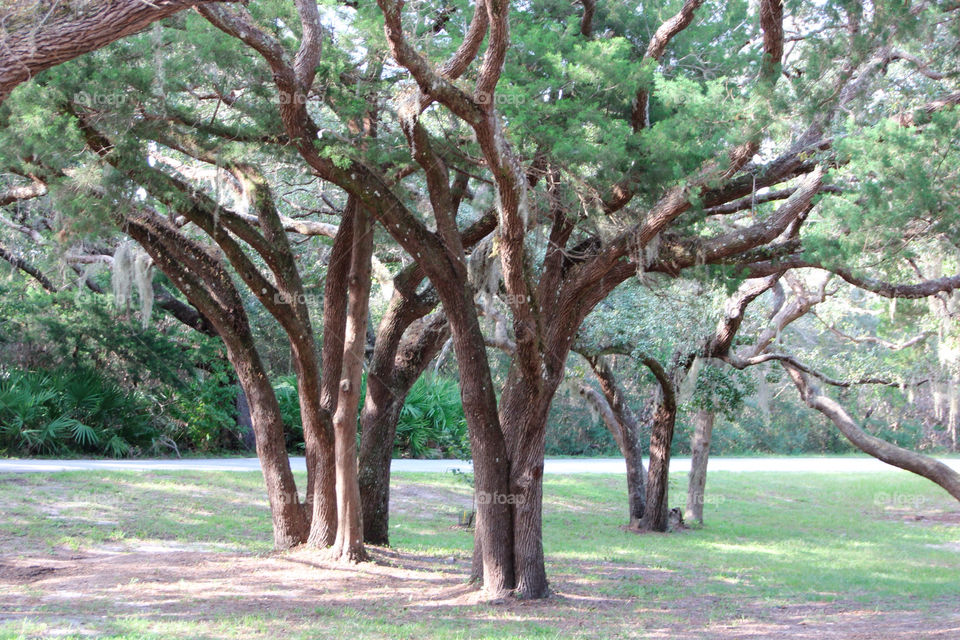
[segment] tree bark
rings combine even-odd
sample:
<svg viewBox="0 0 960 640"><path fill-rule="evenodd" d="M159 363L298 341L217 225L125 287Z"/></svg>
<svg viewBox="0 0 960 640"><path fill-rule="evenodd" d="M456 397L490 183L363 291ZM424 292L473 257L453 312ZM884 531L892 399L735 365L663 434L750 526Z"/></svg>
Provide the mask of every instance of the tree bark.
<svg viewBox="0 0 960 640"><path fill-rule="evenodd" d="M675 428L676 406L674 402L660 402L654 413L651 436L648 477L646 491L646 503L643 516L640 521L638 530L664 532L668 530L668 489L670 456L672 440Z"/></svg>
<svg viewBox="0 0 960 640"><path fill-rule="evenodd" d="M442 314L437 314L408 326L403 310L415 305L397 301L396 306L392 303L380 324L367 379L367 394L361 417L361 440L359 462L359 481L363 513L364 541L371 544L389 545L389 495L390 469L397 424L407 393L429 364L449 335L448 325ZM399 342L395 338L404 335L405 329L408 335ZM417 314L420 310L414 309L410 313Z"/></svg>
<svg viewBox="0 0 960 640"><path fill-rule="evenodd" d="M694 418L695 429L692 444L691 467L688 486L686 510L684 516L686 521L695 521L703 525L703 511L707 466L715 417L714 412L702 408L696 414Z"/></svg>
<svg viewBox="0 0 960 640"><path fill-rule="evenodd" d="M501 399L500 420L506 434L510 455L510 493L501 499L513 506L513 547L516 595L521 598L545 598L550 592L545 570L542 536L542 492L546 423L555 386L541 380L541 385L532 384L519 365L514 365L509 375Z"/></svg>
<svg viewBox="0 0 960 640"><path fill-rule="evenodd" d="M332 554L334 558L349 562L365 561L366 554L363 544L362 515L358 479L357 444L357 408L359 404L364 357L371 276L371 260L373 249L373 228L371 216L363 207L357 207L353 214L353 234L348 289L348 303L344 336L342 372L336 410L333 421L336 443L336 482L338 517L337 532Z"/></svg>
<svg viewBox="0 0 960 640"><path fill-rule="evenodd" d="M26 24L10 33L3 31L0 36L0 104L17 85L28 80L39 72L105 46L117 40L140 30L152 23L195 5L234 0L155 0L148 2L141 0L114 0L103 3L83 3L84 8L79 10L69 8L49 14L39 12L29 16L13 16L10 9L0 11L4 23L21 17Z"/></svg>
<svg viewBox="0 0 960 640"><path fill-rule="evenodd" d="M323 339L321 351L320 404L326 416L335 416L338 405L339 388L343 366L345 330L355 214L357 208L355 199L349 198L333 243L328 263L324 287ZM315 492L309 544L318 547L332 546L336 540L338 524L338 505L336 471L336 436L334 432L334 446L322 453L321 463L334 473L333 482L325 485L322 495Z"/></svg>
<svg viewBox="0 0 960 640"><path fill-rule="evenodd" d="M956 499L960 500L960 475L948 466L934 459L897 446L869 434L862 429L839 404L822 393L809 379L807 375L792 365L781 362L797 388L804 402L830 419L847 439L861 450L889 464L925 477L942 487Z"/></svg>
<svg viewBox="0 0 960 640"><path fill-rule="evenodd" d="M627 403L625 392L618 383L610 366L602 356L585 356L602 388L602 397L597 397L593 400L594 406L601 407L601 414L608 429L613 436L626 463L627 477L629 527L638 528L645 510L646 494L646 483L639 429L639 422Z"/></svg>
<svg viewBox="0 0 960 640"><path fill-rule="evenodd" d="M251 341L230 338L226 340L228 358L235 368L238 380L249 402L257 454L260 461L272 513L275 549L287 549L300 545L307 541L309 526L306 515L300 505L297 490L287 454L283 423L275 394Z"/></svg>
<svg viewBox="0 0 960 640"><path fill-rule="evenodd" d="M475 523L474 576L482 581L484 595L494 600L505 596L515 587L513 540L513 516L511 506L501 502L495 497L510 495L510 462L497 411L497 406L484 339L475 310L472 290L464 275L459 281L433 279L448 318L460 374L461 398L467 420L473 458L477 514Z"/></svg>
<svg viewBox="0 0 960 640"><path fill-rule="evenodd" d="M274 391L254 345L253 337L241 298L225 269L202 245L184 236L167 220L154 212L139 211L120 220L125 231L148 252L156 264L199 311L209 318L226 346L228 358L236 371L238 381L249 402L257 452L265 482L273 523L275 548L284 549L305 543L308 533L308 524L301 506L286 450L282 419Z"/></svg>

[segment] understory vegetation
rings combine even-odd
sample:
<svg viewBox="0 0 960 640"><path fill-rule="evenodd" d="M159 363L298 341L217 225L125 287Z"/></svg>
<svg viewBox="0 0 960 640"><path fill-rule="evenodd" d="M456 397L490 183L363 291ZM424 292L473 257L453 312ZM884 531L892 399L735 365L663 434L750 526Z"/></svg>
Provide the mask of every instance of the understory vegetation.
<svg viewBox="0 0 960 640"><path fill-rule="evenodd" d="M52 294L29 286L24 281L7 277L0 285L0 450L4 455L100 455L117 457L142 455L213 454L248 451L253 440L245 440L237 406L239 387L219 344L160 316L146 329L132 311L112 305L110 293L99 295L74 291ZM854 452L855 448L830 424L807 413L794 393L780 394L787 380L773 378L774 398L765 401L755 382L745 381L734 411L719 412L712 451L721 455L764 453L785 454ZM397 424L396 457L469 458L469 447L455 368L446 366L441 373L418 378L408 394ZM874 433L903 447L934 452L947 450L945 432L937 431L930 407L906 402L897 388L851 394L851 400L866 407L879 403L865 426ZM547 443L547 455L576 456L619 456L615 442L599 417L591 413L577 393L560 393L552 408ZM264 328L270 348L265 355L279 373L274 386L286 426L288 450L301 454L304 441L295 379L283 357L280 335L269 335L269 325ZM626 361L622 367L636 413L643 413L651 383ZM678 456L690 453L692 405L679 416L673 450ZM110 273L100 273L96 280L109 292ZM644 442L649 439L649 423L641 427Z"/></svg>

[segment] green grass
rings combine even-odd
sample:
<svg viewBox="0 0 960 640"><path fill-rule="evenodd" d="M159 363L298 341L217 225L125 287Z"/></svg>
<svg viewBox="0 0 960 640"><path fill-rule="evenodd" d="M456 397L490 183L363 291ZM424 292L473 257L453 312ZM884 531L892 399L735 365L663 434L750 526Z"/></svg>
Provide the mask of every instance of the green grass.
<svg viewBox="0 0 960 640"><path fill-rule="evenodd" d="M905 473L819 474L717 473L711 474L705 511L707 527L670 534L635 535L622 529L626 509L624 479L610 475L546 476L543 538L550 577L560 597L543 604L477 605L448 604L430 609L387 608L369 591L340 592L303 610L213 611L186 617L126 609L122 592L96 604L78 601L46 603L23 616L16 600L45 594L43 583L22 584L12 597L0 595L0 639L47 637L167 638L272 638L282 629L284 637L419 638L601 637L642 636L645 629L700 628L762 617L782 606L811 605L826 615L835 610L910 612L931 621L960 600L960 507L935 485ZM53 474L0 475L0 547L4 556L62 554L69 550L135 549L140 545L163 545L190 550L267 556L271 545L269 516L259 473L179 472L72 472ZM455 527L457 511L469 501L470 489L450 474L397 474L395 478L391 541L404 558L430 560L452 557L458 563L447 571L466 574L472 545L470 533ZM671 483L672 504L681 504L686 476L676 474ZM107 601L112 615L97 615ZM590 624L571 627L579 619Z"/></svg>

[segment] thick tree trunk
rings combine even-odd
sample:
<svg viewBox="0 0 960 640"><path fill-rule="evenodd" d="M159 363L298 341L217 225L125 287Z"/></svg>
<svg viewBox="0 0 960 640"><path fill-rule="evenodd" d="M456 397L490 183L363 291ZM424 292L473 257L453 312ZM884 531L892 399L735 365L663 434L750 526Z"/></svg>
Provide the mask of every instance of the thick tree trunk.
<svg viewBox="0 0 960 640"><path fill-rule="evenodd" d="M701 409L696 414L694 418L695 429L692 444L691 467L688 486L686 509L684 516L687 521L695 521L703 525L703 511L707 466L715 415L712 411Z"/></svg>
<svg viewBox="0 0 960 640"><path fill-rule="evenodd" d="M484 595L494 599L506 596L515 586L513 542L513 516L511 506L496 496L510 496L510 465L505 441L498 417L497 406L484 339L475 310L472 290L464 275L460 282L433 280L448 318L459 369L461 397L467 422L474 465L475 493L477 508L475 527L474 576L481 573Z"/></svg>
<svg viewBox="0 0 960 640"><path fill-rule="evenodd" d="M390 467L397 424L404 400L374 376L368 375L365 405L361 417L361 446L359 460L359 487L361 499L364 543L385 546L389 544L389 499Z"/></svg>
<svg viewBox="0 0 960 640"><path fill-rule="evenodd" d="M948 466L934 459L897 446L869 434L860 427L838 403L820 392L804 373L787 363L782 363L800 392L801 397L808 406L820 412L834 422L843 435L861 450L889 464L923 476L942 487L955 498L960 500L960 475Z"/></svg>
<svg viewBox="0 0 960 640"><path fill-rule="evenodd" d="M676 406L672 403L661 402L657 407L654 414L651 435L648 478L646 489L646 503L644 513L639 524L638 530L664 532L668 530L668 489L670 456L672 440L675 428Z"/></svg>
<svg viewBox="0 0 960 640"><path fill-rule="evenodd" d="M534 385L523 375L518 365L514 365L509 375L501 398L500 417L511 454L510 469L510 494L504 498L513 505L514 514L513 543L515 570L516 594L522 598L544 598L550 593L545 570L542 534L542 490L546 427L550 404L557 385L539 378Z"/></svg>
<svg viewBox="0 0 960 640"><path fill-rule="evenodd" d="M253 345L239 344L233 339L226 341L228 357L234 367L239 382L247 398L250 407L251 421L255 434L256 448L265 482L272 515L275 549L288 549L306 542L309 532L308 520L300 504L295 482L288 460L282 419L276 397Z"/></svg>
<svg viewBox="0 0 960 640"><path fill-rule="evenodd" d="M358 206L354 212L352 248L348 284L348 304L344 334L343 361L337 407L333 420L336 442L336 483L338 516L337 533L332 556L343 561L355 562L367 559L363 543L363 531L358 476L357 447L357 408L359 403L365 347L371 277L371 260L373 249L373 225L369 212Z"/></svg>

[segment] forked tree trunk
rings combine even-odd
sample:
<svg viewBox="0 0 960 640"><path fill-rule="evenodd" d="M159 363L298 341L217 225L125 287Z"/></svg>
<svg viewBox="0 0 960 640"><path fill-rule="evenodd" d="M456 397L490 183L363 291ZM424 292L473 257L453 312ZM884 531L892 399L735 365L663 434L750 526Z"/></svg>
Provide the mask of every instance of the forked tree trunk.
<svg viewBox="0 0 960 640"><path fill-rule="evenodd" d="M336 444L336 459L338 522L336 539L332 554L334 558L344 561L355 562L367 559L363 543L363 531L359 488L356 440L357 436L357 410L360 396L371 278L371 259L373 248L373 229L372 220L365 208L359 207L354 212L352 248L348 284L348 303L344 338L342 371L336 412L333 419Z"/></svg>
<svg viewBox="0 0 960 640"><path fill-rule="evenodd" d="M257 452L265 482L272 516L275 548L280 549L290 548L305 542L308 534L308 523L300 504L295 481L289 464L280 409L256 348L240 296L223 266L199 243L181 235L166 219L152 212L144 211L119 219L125 231L148 252L156 264L198 310L210 319L226 346L228 358L235 370L238 381L247 399Z"/></svg>
<svg viewBox="0 0 960 640"><path fill-rule="evenodd" d="M408 324L409 314L402 313L407 304L398 301L396 306L392 303L381 322L378 332L367 380L367 393L361 417L361 440L359 462L359 481L363 513L364 541L370 544L389 545L389 497L390 467L398 420L410 388L421 375L449 335L448 324L441 313ZM407 336L403 337L408 326Z"/></svg>
<svg viewBox="0 0 960 640"><path fill-rule="evenodd" d="M686 509L684 516L685 520L698 522L703 525L703 512L707 467L715 415L712 411L701 409L695 414L694 421L695 426L693 440L691 444L691 468L689 476Z"/></svg>
<svg viewBox="0 0 960 640"><path fill-rule="evenodd" d="M326 416L335 416L342 372L347 304L348 279L351 263L355 201L349 198L333 244L328 263L324 290L323 340L321 352L320 406ZM333 469L334 482L324 486L323 496L314 495L313 514L309 544L321 548L333 545L336 541L338 516L336 480L336 435L334 432L334 447L322 452L321 463ZM321 500L333 508L321 510ZM325 513L325 518L318 517Z"/></svg>
<svg viewBox="0 0 960 640"><path fill-rule="evenodd" d="M628 405L625 392L618 383L611 367L602 357L592 356L586 358L600 384L607 411L600 411L604 416L604 421L614 438L626 463L627 477L629 527L638 528L645 510L646 492L646 481L641 448L639 422Z"/></svg>

